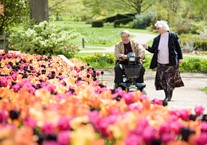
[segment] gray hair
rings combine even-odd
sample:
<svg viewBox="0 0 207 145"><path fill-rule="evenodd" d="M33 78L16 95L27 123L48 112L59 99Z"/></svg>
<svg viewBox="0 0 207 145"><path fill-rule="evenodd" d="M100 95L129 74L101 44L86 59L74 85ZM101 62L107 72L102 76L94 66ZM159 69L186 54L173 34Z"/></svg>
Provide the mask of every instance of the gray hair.
<svg viewBox="0 0 207 145"><path fill-rule="evenodd" d="M121 37L123 34L128 34L126 35L130 36L130 32L128 30L124 30L120 33Z"/></svg>
<svg viewBox="0 0 207 145"><path fill-rule="evenodd" d="M167 31L171 30L170 29L167 23L167 21L163 20L159 20L161 21L157 21L155 24L155 27L158 27L163 28Z"/></svg>

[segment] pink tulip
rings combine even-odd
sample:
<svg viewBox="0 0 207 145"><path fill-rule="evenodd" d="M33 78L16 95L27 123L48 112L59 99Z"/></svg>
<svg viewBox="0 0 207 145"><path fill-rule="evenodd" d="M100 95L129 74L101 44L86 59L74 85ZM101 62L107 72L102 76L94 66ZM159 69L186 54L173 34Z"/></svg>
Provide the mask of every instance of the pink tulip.
<svg viewBox="0 0 207 145"><path fill-rule="evenodd" d="M132 93L126 93L123 95L124 101L125 99L126 104L128 104L128 105L134 102L134 97Z"/></svg>
<svg viewBox="0 0 207 145"><path fill-rule="evenodd" d="M8 83L7 79L5 78L7 77L1 77L0 80L0 86L3 87L7 87Z"/></svg>
<svg viewBox="0 0 207 145"><path fill-rule="evenodd" d="M202 133L200 136L195 139L195 141L196 145L206 145L207 143L207 133Z"/></svg>
<svg viewBox="0 0 207 145"><path fill-rule="evenodd" d="M70 144L69 133L68 131L63 131L65 132L60 132L57 137L57 141L59 145L69 145Z"/></svg>
<svg viewBox="0 0 207 145"><path fill-rule="evenodd" d="M142 140L141 136L138 136L133 134L129 136L125 141L125 145L142 145L143 143L142 144Z"/></svg>
<svg viewBox="0 0 207 145"><path fill-rule="evenodd" d="M183 120L189 120L190 113L189 110L185 109L180 109L182 110L174 110L170 111L170 115L174 115L182 119Z"/></svg>
<svg viewBox="0 0 207 145"><path fill-rule="evenodd" d="M196 114L196 116L199 116L203 114L204 108L205 107L200 106L196 106L194 110Z"/></svg>
<svg viewBox="0 0 207 145"><path fill-rule="evenodd" d="M162 105L162 100L156 98L152 100L152 104L161 105Z"/></svg>
<svg viewBox="0 0 207 145"><path fill-rule="evenodd" d="M28 88L30 93L33 94L34 94L36 90L35 91L35 87L34 89L32 86Z"/></svg>
<svg viewBox="0 0 207 145"><path fill-rule="evenodd" d="M23 126L31 127L33 129L36 127L37 123L37 121L31 118L26 118L23 123L25 125Z"/></svg>
<svg viewBox="0 0 207 145"><path fill-rule="evenodd" d="M100 76L100 72L96 72L96 75L99 76Z"/></svg>
<svg viewBox="0 0 207 145"><path fill-rule="evenodd" d="M43 142L43 145L59 145L57 142L53 141L47 141Z"/></svg>
<svg viewBox="0 0 207 145"><path fill-rule="evenodd" d="M207 122L203 122L200 124L200 128L202 132L207 132Z"/></svg>
<svg viewBox="0 0 207 145"><path fill-rule="evenodd" d="M65 116L64 116L60 118L58 122L57 127L60 129L58 130L64 131L72 129L71 128L71 127L69 123L70 120Z"/></svg>
<svg viewBox="0 0 207 145"><path fill-rule="evenodd" d="M130 110L134 110L141 111L141 107L136 104L132 104L128 105L128 106Z"/></svg>
<svg viewBox="0 0 207 145"><path fill-rule="evenodd" d="M160 136L161 135L166 133L170 133L169 123L168 125L168 123L164 123L166 124L161 125L159 131Z"/></svg>
<svg viewBox="0 0 207 145"><path fill-rule="evenodd" d="M168 133L166 133L162 135L161 138L161 139L163 142L165 144L171 141L175 140L176 136L172 134Z"/></svg>
<svg viewBox="0 0 207 145"><path fill-rule="evenodd" d="M0 110L0 123L4 124L4 122L5 124L8 117L5 111L4 110Z"/></svg>
<svg viewBox="0 0 207 145"><path fill-rule="evenodd" d="M54 133L55 128L53 124L48 122L45 122L43 126L42 127L42 132L45 134L50 134Z"/></svg>
<svg viewBox="0 0 207 145"><path fill-rule="evenodd" d="M149 98L145 95L141 95L140 97L140 101L143 102L144 100L148 100Z"/></svg>
<svg viewBox="0 0 207 145"><path fill-rule="evenodd" d="M16 84L13 86L12 87L12 88L14 92L18 92L20 88L20 85Z"/></svg>
<svg viewBox="0 0 207 145"><path fill-rule="evenodd" d="M12 78L15 82L17 80L17 76L18 74L17 73L13 73L12 76Z"/></svg>
<svg viewBox="0 0 207 145"><path fill-rule="evenodd" d="M153 138L154 139L157 133L155 129L149 126L147 126L143 131L142 135L143 139L147 145L148 144L150 143L150 140L151 142Z"/></svg>

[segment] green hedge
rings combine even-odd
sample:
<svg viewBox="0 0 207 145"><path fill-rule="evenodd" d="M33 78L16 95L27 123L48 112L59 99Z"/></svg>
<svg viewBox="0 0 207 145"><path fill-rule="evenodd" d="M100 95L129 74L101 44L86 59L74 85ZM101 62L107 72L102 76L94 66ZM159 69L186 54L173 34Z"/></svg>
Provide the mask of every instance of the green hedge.
<svg viewBox="0 0 207 145"><path fill-rule="evenodd" d="M180 69L182 72L198 72L207 73L207 59L203 58L197 58L189 57L185 57L184 60L185 61L181 64Z"/></svg>
<svg viewBox="0 0 207 145"><path fill-rule="evenodd" d="M115 64L115 60L114 55L113 53L96 53L92 55L80 56L78 58L85 62L89 64L93 67L98 68L109 69L113 69ZM203 58L202 58L184 57L184 61L183 62L180 66L180 71L183 72L196 72L207 73L207 59ZM150 64L152 56L151 54L145 56L145 60L144 67L147 69L149 69Z"/></svg>
<svg viewBox="0 0 207 145"><path fill-rule="evenodd" d="M93 21L92 23L92 27L103 27L104 26L103 21Z"/></svg>
<svg viewBox="0 0 207 145"><path fill-rule="evenodd" d="M114 23L114 27L117 27L121 24L126 24L132 21L133 21L134 17L129 17L131 18L127 18L119 20L115 20Z"/></svg>
<svg viewBox="0 0 207 145"><path fill-rule="evenodd" d="M115 60L114 55L113 53L94 53L94 54L83 56L77 56L77 58L78 58L84 62L95 68L96 68L112 69L113 68L115 64Z"/></svg>
<svg viewBox="0 0 207 145"><path fill-rule="evenodd" d="M194 46L196 49L207 51L207 39L195 39Z"/></svg>
<svg viewBox="0 0 207 145"><path fill-rule="evenodd" d="M192 52L194 50L201 50L206 51L207 49L207 38L199 38L199 36L197 35L180 35L180 37L181 45L184 50L184 52Z"/></svg>

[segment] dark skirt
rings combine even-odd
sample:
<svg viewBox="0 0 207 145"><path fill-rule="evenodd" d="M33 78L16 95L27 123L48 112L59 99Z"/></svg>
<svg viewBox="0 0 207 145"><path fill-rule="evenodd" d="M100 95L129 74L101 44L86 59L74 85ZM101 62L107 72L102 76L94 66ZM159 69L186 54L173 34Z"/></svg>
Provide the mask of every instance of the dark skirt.
<svg viewBox="0 0 207 145"><path fill-rule="evenodd" d="M155 80L155 84L156 90L165 90L170 91L174 89L176 87L180 87L184 86L184 84L181 78L179 70L179 66L178 65L172 66L171 66L167 64L159 64L158 62L156 76Z"/></svg>

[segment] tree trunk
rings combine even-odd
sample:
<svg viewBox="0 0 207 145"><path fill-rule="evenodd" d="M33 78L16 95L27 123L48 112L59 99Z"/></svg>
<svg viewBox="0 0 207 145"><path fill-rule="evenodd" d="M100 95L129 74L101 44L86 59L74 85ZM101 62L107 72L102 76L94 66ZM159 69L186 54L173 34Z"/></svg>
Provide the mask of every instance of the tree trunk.
<svg viewBox="0 0 207 145"><path fill-rule="evenodd" d="M30 18L35 20L38 24L39 23L46 20L47 22L48 20L48 0L30 0Z"/></svg>

